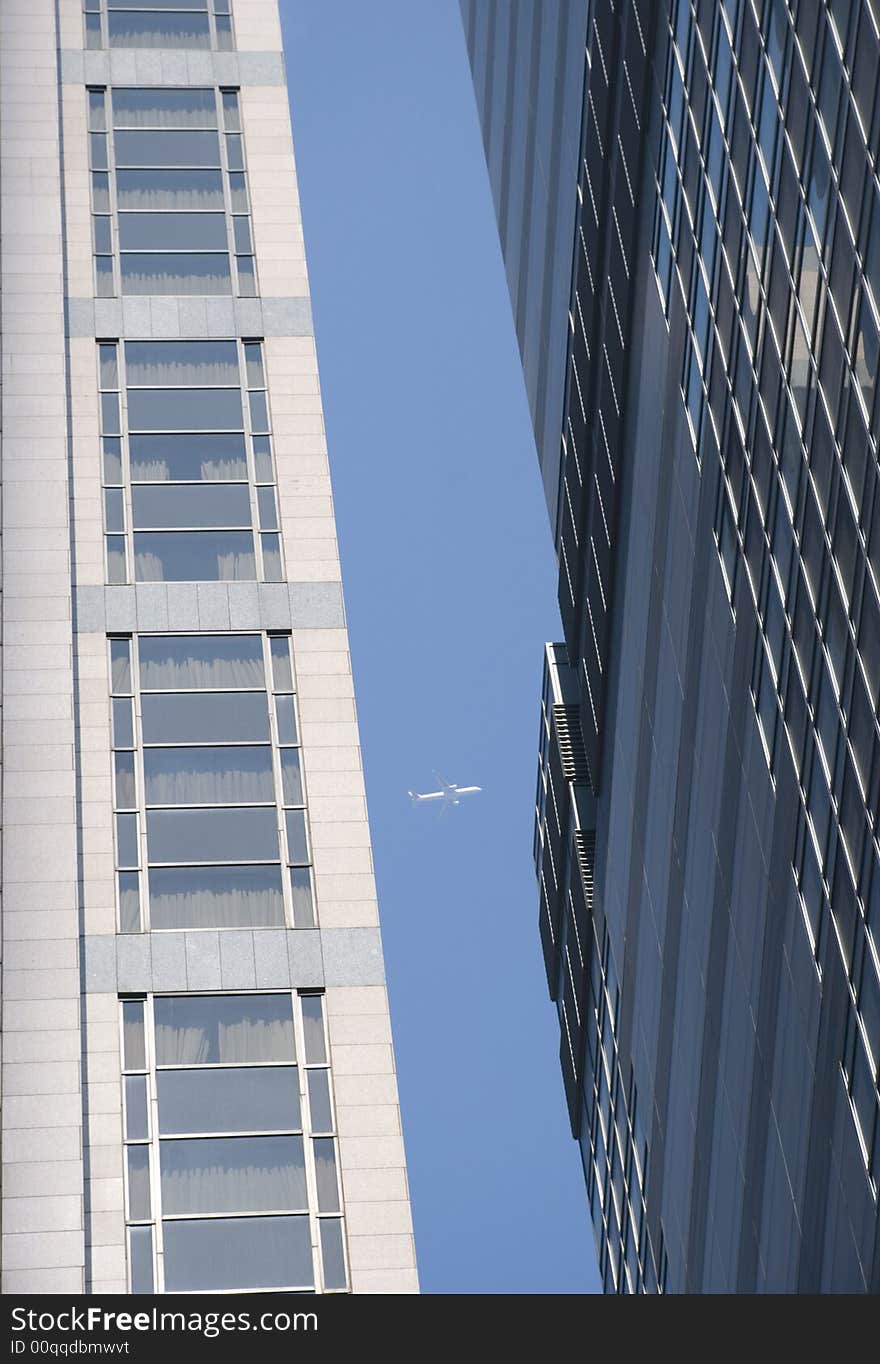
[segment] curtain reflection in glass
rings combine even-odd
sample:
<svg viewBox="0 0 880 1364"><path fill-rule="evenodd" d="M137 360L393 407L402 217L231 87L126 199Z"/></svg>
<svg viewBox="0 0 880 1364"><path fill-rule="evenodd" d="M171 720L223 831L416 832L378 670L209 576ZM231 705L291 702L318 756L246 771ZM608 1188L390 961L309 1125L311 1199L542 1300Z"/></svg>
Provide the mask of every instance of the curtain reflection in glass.
<svg viewBox="0 0 880 1364"><path fill-rule="evenodd" d="M157 1074L159 1129L163 1135L182 1135L204 1133L288 1132L301 1127L297 1074L295 1067L252 1066L244 1068L209 1068L189 1070L161 1070Z"/></svg>
<svg viewBox="0 0 880 1364"><path fill-rule="evenodd" d="M216 170L158 170L122 170L116 172L117 206L120 211L133 210L171 211L180 210L225 211L222 171Z"/></svg>
<svg viewBox="0 0 880 1364"><path fill-rule="evenodd" d="M126 341L125 346L126 379L130 386L160 387L170 385L199 388L207 385L238 386L240 377L237 347L235 341L166 341L160 342Z"/></svg>
<svg viewBox="0 0 880 1364"><path fill-rule="evenodd" d="M111 48L183 48L210 49L211 39L208 16L194 13L176 14L115 12L111 10L108 15L108 34Z"/></svg>
<svg viewBox="0 0 880 1364"><path fill-rule="evenodd" d="M147 748L144 753L144 769L147 805L223 805L273 802L275 796L271 748L267 746L236 746L173 748Z"/></svg>
<svg viewBox="0 0 880 1364"><path fill-rule="evenodd" d="M123 252L120 257L122 293L132 295L202 295L227 294L232 292L229 256L225 253L202 254L146 253Z"/></svg>
<svg viewBox="0 0 880 1364"><path fill-rule="evenodd" d="M219 213L139 213L123 212L118 217L120 250L125 251L166 251L171 250L222 251L227 248L227 233L225 216Z"/></svg>
<svg viewBox="0 0 880 1364"><path fill-rule="evenodd" d="M212 88L134 88L115 87L111 90L114 127L190 127L213 128L217 124L215 94ZM194 9L201 6L187 3L181 8Z"/></svg>
<svg viewBox="0 0 880 1364"><path fill-rule="evenodd" d="M323 1212L340 1212L340 1207L336 1165L335 1144L333 1137L323 1138L313 1140L318 1203L318 1211Z"/></svg>
<svg viewBox="0 0 880 1364"><path fill-rule="evenodd" d="M262 642L260 635L142 636L139 643L139 671L141 687L148 690L186 690L199 689L258 688L264 685Z"/></svg>
<svg viewBox="0 0 880 1364"><path fill-rule="evenodd" d="M246 996L162 996L156 998L154 1004L157 1062L162 1065L293 1061L295 1056L292 1002L289 994L266 994Z"/></svg>
<svg viewBox="0 0 880 1364"><path fill-rule="evenodd" d="M160 1142L162 1207L165 1214L282 1211L307 1210L308 1204L302 1136L269 1136L165 1141Z"/></svg>
<svg viewBox="0 0 880 1364"><path fill-rule="evenodd" d="M152 868L149 873L150 913L152 927L158 929L188 929L280 926L284 924L284 910L280 867L276 866L233 867Z"/></svg>
<svg viewBox="0 0 880 1364"><path fill-rule="evenodd" d="M150 1177L149 1164L149 1145L127 1145L128 1202L129 1217L134 1220L148 1219L151 1215Z"/></svg>
<svg viewBox="0 0 880 1364"><path fill-rule="evenodd" d="M138 434L130 436L129 445L132 481L139 482L235 481L248 479L244 434L230 433Z"/></svg>
<svg viewBox="0 0 880 1364"><path fill-rule="evenodd" d="M139 532L134 535L135 561L135 575L138 581L239 581L256 579L256 562L252 532L234 531L197 531L193 532Z"/></svg>

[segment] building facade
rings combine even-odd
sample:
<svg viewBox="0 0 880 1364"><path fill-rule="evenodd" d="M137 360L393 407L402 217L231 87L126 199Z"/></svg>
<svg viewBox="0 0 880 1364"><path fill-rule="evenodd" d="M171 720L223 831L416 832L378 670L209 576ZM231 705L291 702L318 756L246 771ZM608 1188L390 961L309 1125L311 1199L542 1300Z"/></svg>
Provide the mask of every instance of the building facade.
<svg viewBox="0 0 880 1364"><path fill-rule="evenodd" d="M877 97L880 14L872 0L729 0L705 3L591 0L582 71L577 199L563 284L569 295L564 397L556 412L561 456L554 525L564 643L546 650L535 842L547 978L559 1012L562 1068L573 1133L579 1142L606 1291L876 1291L880 1288L878 1070L880 1059L880 728L880 478L877 385L880 318L880 104ZM469 25L474 7L463 3L479 106L525 100L501 43ZM540 5L543 23L564 6Z"/></svg>
<svg viewBox="0 0 880 1364"><path fill-rule="evenodd" d="M276 0L193 0L188 4L103 0L4 0L0 22L0 150L2 154L2 1006L2 1260L4 1292L417 1292L417 1283L386 989Z"/></svg>

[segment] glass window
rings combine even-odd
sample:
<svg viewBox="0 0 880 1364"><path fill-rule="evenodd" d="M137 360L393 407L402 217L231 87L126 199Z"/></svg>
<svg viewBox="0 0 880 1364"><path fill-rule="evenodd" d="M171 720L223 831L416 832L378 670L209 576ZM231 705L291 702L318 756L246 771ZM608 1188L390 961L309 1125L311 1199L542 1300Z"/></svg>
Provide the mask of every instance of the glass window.
<svg viewBox="0 0 880 1364"><path fill-rule="evenodd" d="M133 534L135 579L146 582L178 581L185 582L228 581L254 581L258 574L252 533L232 530L217 531L138 531Z"/></svg>
<svg viewBox="0 0 880 1364"><path fill-rule="evenodd" d="M135 529L154 529L192 527L249 527L252 523L249 491L246 484L215 484L173 485L135 485L132 490L132 516Z"/></svg>
<svg viewBox="0 0 880 1364"><path fill-rule="evenodd" d="M184 434L133 434L128 438L132 480L138 482L246 481L248 474L244 435L237 433L204 433L188 432Z"/></svg>
<svg viewBox="0 0 880 1364"><path fill-rule="evenodd" d="M312 1288L314 1281L309 1220L306 1216L271 1217L168 1221L163 1229L166 1290L195 1292L211 1289L243 1289Z"/></svg>
<svg viewBox="0 0 880 1364"><path fill-rule="evenodd" d="M261 804L274 801L275 795L271 747L267 744L256 746L229 745L198 747L146 748L143 756L146 799L148 805L195 805Z"/></svg>
<svg viewBox="0 0 880 1364"><path fill-rule="evenodd" d="M154 1002L157 1064L161 1066L290 1062L295 1060L294 1026L292 1002L289 994L252 994L248 995L185 995L157 997Z"/></svg>
<svg viewBox="0 0 880 1364"><path fill-rule="evenodd" d="M115 163L117 167L149 167L165 169L183 167L217 167L221 166L219 134L215 131L199 131L186 129L122 130L117 127L114 138Z"/></svg>
<svg viewBox="0 0 880 1364"><path fill-rule="evenodd" d="M119 48L197 48L208 49L212 46L208 13L166 13L151 11L138 13L110 9L108 16L108 31L110 47Z"/></svg>
<svg viewBox="0 0 880 1364"><path fill-rule="evenodd" d="M185 864L195 862L225 863L261 861L274 862L279 860L277 813L274 808L195 809L155 810L147 813L147 844L151 862Z"/></svg>
<svg viewBox="0 0 880 1364"><path fill-rule="evenodd" d="M285 926L284 902L280 866L250 866L150 868L149 887L151 926L156 929L187 929Z"/></svg>
<svg viewBox="0 0 880 1364"><path fill-rule="evenodd" d="M162 1135L181 1135L211 1132L230 1133L265 1131L283 1131L300 1128L301 1123L297 1075L295 1067L249 1066L241 1067L180 1069L160 1070L157 1075L159 1130Z"/></svg>
<svg viewBox="0 0 880 1364"><path fill-rule="evenodd" d="M131 295L174 295L181 296L230 294L232 290L229 256L225 253L122 252L120 259L122 292Z"/></svg>
<svg viewBox="0 0 880 1364"><path fill-rule="evenodd" d="M144 744L225 743L268 743L270 738L267 699L264 691L250 693L242 692L157 695L145 694L142 698L142 732Z"/></svg>
<svg viewBox="0 0 880 1364"><path fill-rule="evenodd" d="M260 635L198 635L194 636L143 636L139 640L140 683L142 688L153 690L184 690L201 689L258 688L264 685L262 643Z"/></svg>
<svg viewBox="0 0 880 1364"><path fill-rule="evenodd" d="M217 128L217 115L215 93L211 88L196 89L188 88L135 88L113 87L112 92L113 123L115 128Z"/></svg>
<svg viewBox="0 0 880 1364"><path fill-rule="evenodd" d="M128 393L128 412L129 426L135 430L241 430L242 424L241 395L239 389L218 389L192 388L168 389L156 388L147 390L130 389Z"/></svg>
<svg viewBox="0 0 880 1364"><path fill-rule="evenodd" d="M119 217L119 238L120 250L141 252L153 250L164 251L225 251L227 247L227 232L225 215L218 213L121 213Z"/></svg>
<svg viewBox="0 0 880 1364"><path fill-rule="evenodd" d="M222 172L218 170L192 169L183 170L165 169L116 169L117 206L120 211L225 211Z"/></svg>
<svg viewBox="0 0 880 1364"><path fill-rule="evenodd" d="M160 1141L161 1188L164 1214L294 1211L309 1210L302 1136L292 1135Z"/></svg>

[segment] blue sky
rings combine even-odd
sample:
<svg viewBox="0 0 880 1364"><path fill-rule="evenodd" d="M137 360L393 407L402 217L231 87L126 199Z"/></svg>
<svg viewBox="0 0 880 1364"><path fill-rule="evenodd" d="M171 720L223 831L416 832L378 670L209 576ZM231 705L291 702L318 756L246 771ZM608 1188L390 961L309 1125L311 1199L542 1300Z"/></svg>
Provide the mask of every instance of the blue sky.
<svg viewBox="0 0 880 1364"><path fill-rule="evenodd" d="M559 636L552 545L520 370L457 5L454 0L281 0L296 149L381 910L422 1291L434 1293L576 1293L599 1290L578 1150L568 1131L558 1059L558 1033L541 962L531 841L543 643ZM437 770L449 781L482 784L485 794L447 815L409 807L406 788L431 789Z"/></svg>

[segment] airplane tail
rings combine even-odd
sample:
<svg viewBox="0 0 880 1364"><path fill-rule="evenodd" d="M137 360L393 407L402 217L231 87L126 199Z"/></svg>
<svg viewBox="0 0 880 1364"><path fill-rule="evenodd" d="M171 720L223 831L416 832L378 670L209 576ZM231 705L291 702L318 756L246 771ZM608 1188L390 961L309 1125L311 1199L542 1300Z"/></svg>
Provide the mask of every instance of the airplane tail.
<svg viewBox="0 0 880 1364"><path fill-rule="evenodd" d="M419 796L410 789L407 793L410 798L413 805L417 805L419 802Z"/></svg>

